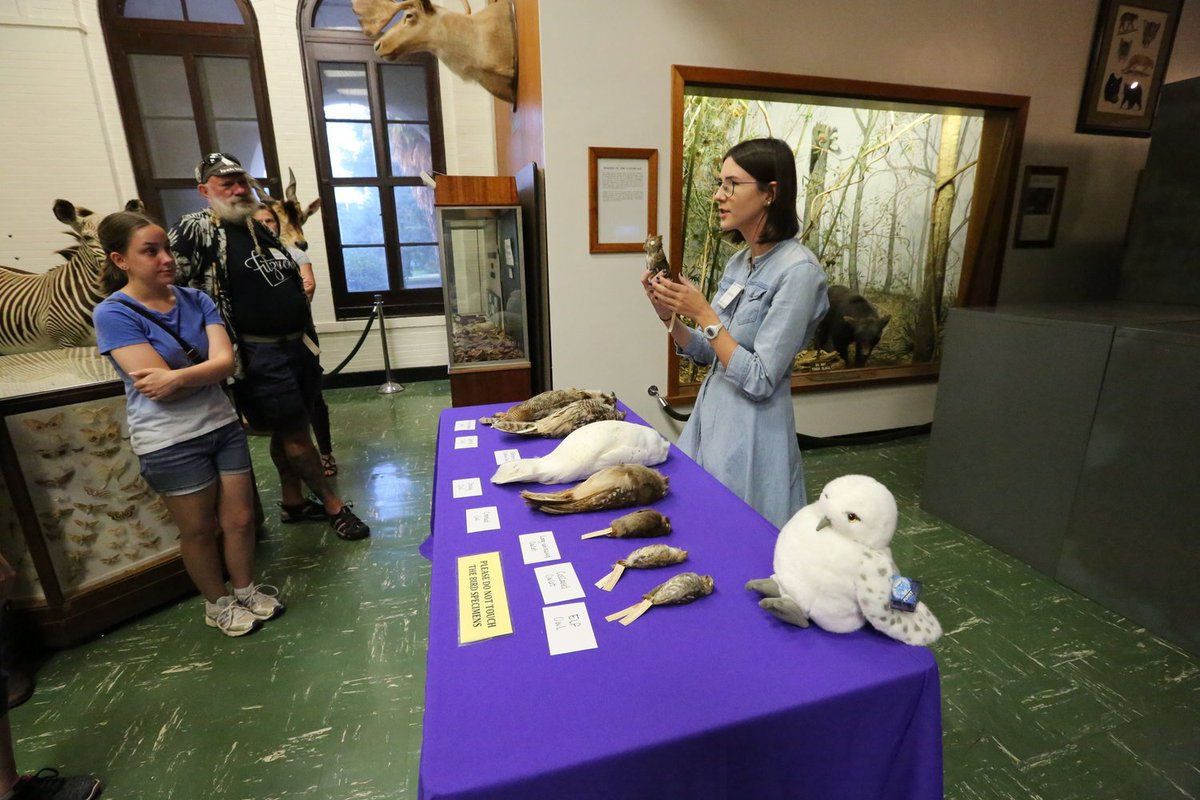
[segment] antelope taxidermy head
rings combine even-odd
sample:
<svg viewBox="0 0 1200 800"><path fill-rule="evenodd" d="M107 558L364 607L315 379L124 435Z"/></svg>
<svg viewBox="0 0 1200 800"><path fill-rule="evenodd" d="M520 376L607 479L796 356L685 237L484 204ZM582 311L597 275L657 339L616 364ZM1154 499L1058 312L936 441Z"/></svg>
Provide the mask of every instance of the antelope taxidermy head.
<svg viewBox="0 0 1200 800"><path fill-rule="evenodd" d="M375 52L384 60L393 60L414 52L431 52L453 72L466 80L477 82L492 95L509 102L515 102L515 18L511 0L501 0L472 15L468 0L462 0L466 13L460 14L435 7L430 0L353 0L352 6L366 35L373 39ZM388 32L383 30L398 13L404 15Z"/></svg>
<svg viewBox="0 0 1200 800"><path fill-rule="evenodd" d="M278 219L280 227L279 240L283 245L306 251L308 245L302 229L306 220L319 211L322 202L318 197L306 206L302 206L297 199L296 182L293 169L289 168L289 182L285 189L283 200L272 196L266 188L254 181L252 185L261 202L270 207Z"/></svg>

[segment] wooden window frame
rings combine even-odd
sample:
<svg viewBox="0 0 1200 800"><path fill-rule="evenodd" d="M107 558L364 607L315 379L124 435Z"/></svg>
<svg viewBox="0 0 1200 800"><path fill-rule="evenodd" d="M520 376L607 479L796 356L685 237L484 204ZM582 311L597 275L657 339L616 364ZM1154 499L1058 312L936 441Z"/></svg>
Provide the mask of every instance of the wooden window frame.
<svg viewBox="0 0 1200 800"><path fill-rule="evenodd" d="M196 59L202 57L241 57L248 61L267 176L257 176L274 195L280 192L279 165L257 23L248 0L235 0L245 20L243 25L133 18L123 16L124 0L101 0L100 17L139 196L146 205L148 213L170 227L176 220L165 220L158 195L159 190L197 188L194 178L154 178L148 143L134 85L129 55L175 55L183 58L191 89L191 101L200 147L195 156L197 164L204 153L219 151L201 93Z"/></svg>
<svg viewBox="0 0 1200 800"><path fill-rule="evenodd" d="M433 172L445 174L446 166L437 60L430 54L420 53L387 62L375 55L371 41L363 32L313 28L311 22L321 0L305 0L299 9L300 47L304 67L319 193L325 213L321 213L336 319L364 318L371 312L376 294L382 295L385 312L394 316L431 316L445 313L442 288L396 289L385 292L350 292L347 287L334 192L340 186L379 187L384 242L389 278L393 286L400 284L402 270L394 188L402 186L425 186L418 177L392 177L380 67L394 65L412 65L425 67ZM366 67L372 131L376 162L376 176L372 178L334 178L331 174L319 66L321 62L363 63Z"/></svg>

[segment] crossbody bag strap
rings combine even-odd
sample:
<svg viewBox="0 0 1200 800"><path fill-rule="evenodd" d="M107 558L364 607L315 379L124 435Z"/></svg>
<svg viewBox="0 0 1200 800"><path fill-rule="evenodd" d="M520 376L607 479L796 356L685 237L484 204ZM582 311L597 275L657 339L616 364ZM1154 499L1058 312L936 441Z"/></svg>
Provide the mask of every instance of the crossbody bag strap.
<svg viewBox="0 0 1200 800"><path fill-rule="evenodd" d="M110 299L129 308L167 332L180 346L188 360L194 365L203 363L203 359L197 350L161 320L154 316L145 309L135 304L119 298Z"/></svg>

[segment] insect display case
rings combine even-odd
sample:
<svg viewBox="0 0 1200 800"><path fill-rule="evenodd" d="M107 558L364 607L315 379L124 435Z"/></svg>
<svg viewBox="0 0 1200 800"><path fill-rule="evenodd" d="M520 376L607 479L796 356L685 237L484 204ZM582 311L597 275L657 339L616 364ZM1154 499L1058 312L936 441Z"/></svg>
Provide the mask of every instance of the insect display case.
<svg viewBox="0 0 1200 800"><path fill-rule="evenodd" d="M435 193L452 401L454 406L524 400L530 396L529 334L521 214L514 178L439 176Z"/></svg>
<svg viewBox="0 0 1200 800"><path fill-rule="evenodd" d="M12 597L14 608L28 617L46 645L58 647L77 643L137 614L193 591L179 558L178 532L161 500L140 477L138 463L128 444L123 387L109 363L92 348L69 348L0 357L0 551L18 575Z"/></svg>

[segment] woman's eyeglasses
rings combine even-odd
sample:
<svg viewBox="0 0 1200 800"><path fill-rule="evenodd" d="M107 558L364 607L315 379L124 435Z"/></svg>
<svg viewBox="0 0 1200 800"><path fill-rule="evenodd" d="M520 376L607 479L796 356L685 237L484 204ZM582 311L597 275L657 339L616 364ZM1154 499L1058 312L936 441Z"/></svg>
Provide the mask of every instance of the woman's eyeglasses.
<svg viewBox="0 0 1200 800"><path fill-rule="evenodd" d="M732 178L726 178L717 181L714 187L714 194L721 194L728 198L734 195L737 186L745 184L756 184L760 182L753 180L735 180Z"/></svg>

